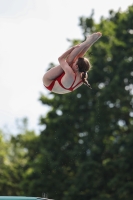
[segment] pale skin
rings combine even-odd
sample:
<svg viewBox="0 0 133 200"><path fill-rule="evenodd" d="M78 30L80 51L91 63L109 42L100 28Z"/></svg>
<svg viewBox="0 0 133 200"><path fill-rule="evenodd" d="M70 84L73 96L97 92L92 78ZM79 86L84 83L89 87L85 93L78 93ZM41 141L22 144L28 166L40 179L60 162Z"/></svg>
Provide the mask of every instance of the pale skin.
<svg viewBox="0 0 133 200"><path fill-rule="evenodd" d="M61 81L64 87L66 88L70 88L73 83L75 78L75 73L76 75L76 79L74 85L81 81L81 72L79 72L77 63L77 59L80 57L83 57L88 50L88 49L103 35L99 32L95 33L91 34L93 35L88 36L86 40L82 43L71 48L64 53L58 58L59 64L58 66L52 68L44 74L43 79L43 83L45 86L49 86L53 80L54 80L64 72L65 72L65 74L62 79ZM65 89L61 87L57 81L56 80L53 88L52 91L53 92L60 94L64 94L70 92L70 91ZM75 89L76 89L82 85L84 83L80 83Z"/></svg>

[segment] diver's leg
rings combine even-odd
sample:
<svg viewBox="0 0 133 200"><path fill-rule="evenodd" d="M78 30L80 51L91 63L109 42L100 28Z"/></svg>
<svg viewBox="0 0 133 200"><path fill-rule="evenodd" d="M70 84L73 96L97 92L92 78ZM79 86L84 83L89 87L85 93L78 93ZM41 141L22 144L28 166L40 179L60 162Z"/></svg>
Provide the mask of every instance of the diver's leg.
<svg viewBox="0 0 133 200"><path fill-rule="evenodd" d="M63 73L63 70L60 65L57 66L52 68L45 73L43 77L43 82L45 86L48 86L52 81L53 80L57 78L57 77Z"/></svg>
<svg viewBox="0 0 133 200"><path fill-rule="evenodd" d="M84 55L91 46L100 38L102 34L99 32L95 33L91 34L93 35L88 36L86 40L82 43L78 46L80 47L75 48L69 55L66 61L67 61L70 66L74 61L80 57L83 57Z"/></svg>

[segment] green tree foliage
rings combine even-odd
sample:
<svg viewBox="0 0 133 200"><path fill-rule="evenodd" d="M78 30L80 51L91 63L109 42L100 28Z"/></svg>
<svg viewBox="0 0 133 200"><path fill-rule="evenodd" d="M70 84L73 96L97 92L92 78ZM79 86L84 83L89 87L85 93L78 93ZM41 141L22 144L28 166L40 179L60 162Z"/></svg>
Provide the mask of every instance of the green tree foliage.
<svg viewBox="0 0 133 200"><path fill-rule="evenodd" d="M10 158L10 154L12 149L11 147L11 143L7 140L5 140L4 136L4 132L3 134L1 130L0 137L0 195L12 195L12 194L16 195L18 194L18 190L19 188L17 180L18 180L18 171L15 167L15 165L11 162Z"/></svg>
<svg viewBox="0 0 133 200"><path fill-rule="evenodd" d="M17 120L17 125L16 127L17 135L10 135L7 140L4 136L7 134L4 131L0 133L0 195L3 196L7 195L8 196L13 196L26 195L24 191L23 190L23 184L25 184L25 176L31 172L32 170L30 167L30 160L33 160L34 156L33 148L35 152L35 150L37 138L39 136L36 136L34 131L29 131L28 128L28 121L25 117L23 120Z"/></svg>
<svg viewBox="0 0 133 200"><path fill-rule="evenodd" d="M133 161L132 157L133 153L133 67L133 26L132 22L133 10L133 6L130 6L126 12L119 12L110 11L110 15L107 19L101 18L100 24L94 24L93 15L89 18L80 17L80 26L83 31L84 36L95 31L101 31L103 36L91 49L86 55L90 57L93 67L89 74L89 79L93 89L89 90L86 86L83 86L72 93L64 95L53 94L51 98L42 95L40 99L43 104L52 107L46 117L41 118L41 124L47 126L40 136L41 147L41 156L35 166L39 168L41 172L36 171L36 176L39 181L35 181L34 174L29 178L34 180L31 191L40 184L40 188L44 190L49 194L56 199L69 200L75 199L80 200L102 200L106 199L125 200L133 198Z"/></svg>

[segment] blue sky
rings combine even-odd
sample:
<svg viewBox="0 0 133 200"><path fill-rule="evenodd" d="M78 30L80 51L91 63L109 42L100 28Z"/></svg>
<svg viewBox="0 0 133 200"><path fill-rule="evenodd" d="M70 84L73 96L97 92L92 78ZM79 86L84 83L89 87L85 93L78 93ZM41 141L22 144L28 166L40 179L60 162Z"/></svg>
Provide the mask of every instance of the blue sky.
<svg viewBox="0 0 133 200"><path fill-rule="evenodd" d="M97 23L102 15L103 16L108 17L108 11L111 9L117 11L120 7L122 11L126 10L128 6L133 4L132 0L116 0L118 1L96 0L91 1L89 0L70 0L72 1L64 0L14 0L0 0L0 94L0 129L4 128L6 125L13 133L15 121L18 118L29 117L29 128L39 130L38 121L39 115L45 115L48 110L48 108L41 105L41 104L38 100L40 93L48 94L48 91L43 86L42 81L42 77L50 62L58 63L58 58L70 45L67 39L82 39L82 33L78 25L79 21L79 17L84 16L86 17L90 15L93 8L95 13L94 17Z"/></svg>

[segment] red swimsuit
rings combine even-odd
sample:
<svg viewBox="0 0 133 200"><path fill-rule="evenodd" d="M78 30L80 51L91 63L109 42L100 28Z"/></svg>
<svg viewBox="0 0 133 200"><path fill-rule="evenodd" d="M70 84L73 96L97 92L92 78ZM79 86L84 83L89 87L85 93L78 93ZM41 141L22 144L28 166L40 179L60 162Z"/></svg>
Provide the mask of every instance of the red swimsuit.
<svg viewBox="0 0 133 200"><path fill-rule="evenodd" d="M76 74L75 77L74 81L70 88L66 88L62 85L61 80L65 73L63 72L61 75L54 80L52 82L49 86L45 86L48 90L52 91L53 87L54 87L55 81L59 81L58 82L62 88L65 88L63 89L73 91L75 87L81 83L82 81L82 80L73 87L72 86L74 85L76 78Z"/></svg>

